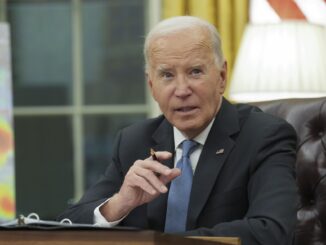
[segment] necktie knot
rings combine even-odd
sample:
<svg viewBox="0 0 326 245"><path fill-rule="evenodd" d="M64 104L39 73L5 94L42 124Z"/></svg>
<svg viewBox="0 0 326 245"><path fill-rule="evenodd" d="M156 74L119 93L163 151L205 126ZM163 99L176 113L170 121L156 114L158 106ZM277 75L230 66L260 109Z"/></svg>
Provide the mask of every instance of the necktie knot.
<svg viewBox="0 0 326 245"><path fill-rule="evenodd" d="M189 159L190 154L194 151L197 144L197 142L190 140L184 140L182 143L182 157L188 157Z"/></svg>

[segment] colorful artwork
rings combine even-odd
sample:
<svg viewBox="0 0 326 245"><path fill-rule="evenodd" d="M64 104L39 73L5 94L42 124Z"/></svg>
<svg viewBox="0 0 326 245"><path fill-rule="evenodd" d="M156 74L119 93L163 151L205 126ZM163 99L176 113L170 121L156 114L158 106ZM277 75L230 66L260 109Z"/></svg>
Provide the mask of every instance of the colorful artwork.
<svg viewBox="0 0 326 245"><path fill-rule="evenodd" d="M13 135L11 125L9 125L7 121L3 120L3 118L0 118L0 163L0 168L2 168L12 154L13 152L13 141L12 137Z"/></svg>
<svg viewBox="0 0 326 245"><path fill-rule="evenodd" d="M11 72L9 32L8 24L0 23L0 222L9 220L15 218L15 196L14 173L14 146L13 135L12 112Z"/></svg>

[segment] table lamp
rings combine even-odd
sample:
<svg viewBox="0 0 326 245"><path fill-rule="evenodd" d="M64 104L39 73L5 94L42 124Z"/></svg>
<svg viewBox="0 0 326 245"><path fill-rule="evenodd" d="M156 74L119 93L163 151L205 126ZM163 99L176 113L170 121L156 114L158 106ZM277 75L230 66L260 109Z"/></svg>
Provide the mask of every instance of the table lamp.
<svg viewBox="0 0 326 245"><path fill-rule="evenodd" d="M248 24L245 31L235 64L230 86L230 91L229 95L231 100L239 102L249 102L280 99L287 98L294 98L317 97L326 96L326 28L323 26L309 23L305 21L283 21L283 22L271 24Z"/></svg>

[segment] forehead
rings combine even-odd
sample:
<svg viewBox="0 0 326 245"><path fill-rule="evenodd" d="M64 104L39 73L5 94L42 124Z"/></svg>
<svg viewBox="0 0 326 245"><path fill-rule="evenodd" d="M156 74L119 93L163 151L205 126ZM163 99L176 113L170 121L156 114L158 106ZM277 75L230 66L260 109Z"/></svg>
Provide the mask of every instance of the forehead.
<svg viewBox="0 0 326 245"><path fill-rule="evenodd" d="M207 59L213 56L212 41L210 36L207 30L200 28L193 28L191 29L186 29L158 36L153 38L149 47L150 54L149 56L151 65L155 65L157 63L164 63L164 61L179 60Z"/></svg>

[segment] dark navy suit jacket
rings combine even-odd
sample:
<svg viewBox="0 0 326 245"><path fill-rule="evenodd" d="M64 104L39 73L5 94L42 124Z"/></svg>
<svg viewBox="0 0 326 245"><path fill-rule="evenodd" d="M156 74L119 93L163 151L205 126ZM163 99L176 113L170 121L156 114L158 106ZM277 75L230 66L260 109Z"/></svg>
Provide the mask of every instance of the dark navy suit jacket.
<svg viewBox="0 0 326 245"><path fill-rule="evenodd" d="M268 245L291 244L291 239L296 222L297 192L294 167L296 152L296 135L294 129L285 121L266 114L254 107L246 105L233 105L224 99L221 108L217 115L202 151L194 175L187 220L187 231L181 235L228 236L240 237L243 245L253 245L257 244ZM128 170L137 159L146 159L149 155L149 149L153 148L157 151L165 151L174 152L173 126L164 118L164 115L126 128L121 131L117 137L112 161L109 165L105 173L97 184L88 190L79 202L64 212L59 219L67 217L75 222L84 223L93 223L93 210L101 203L118 191ZM150 203L141 206L135 209L119 225L139 227L145 229L164 230L167 199L168 194L163 194ZM173 159L163 163L173 168ZM216 154L217 150L225 149L222 154Z"/></svg>

